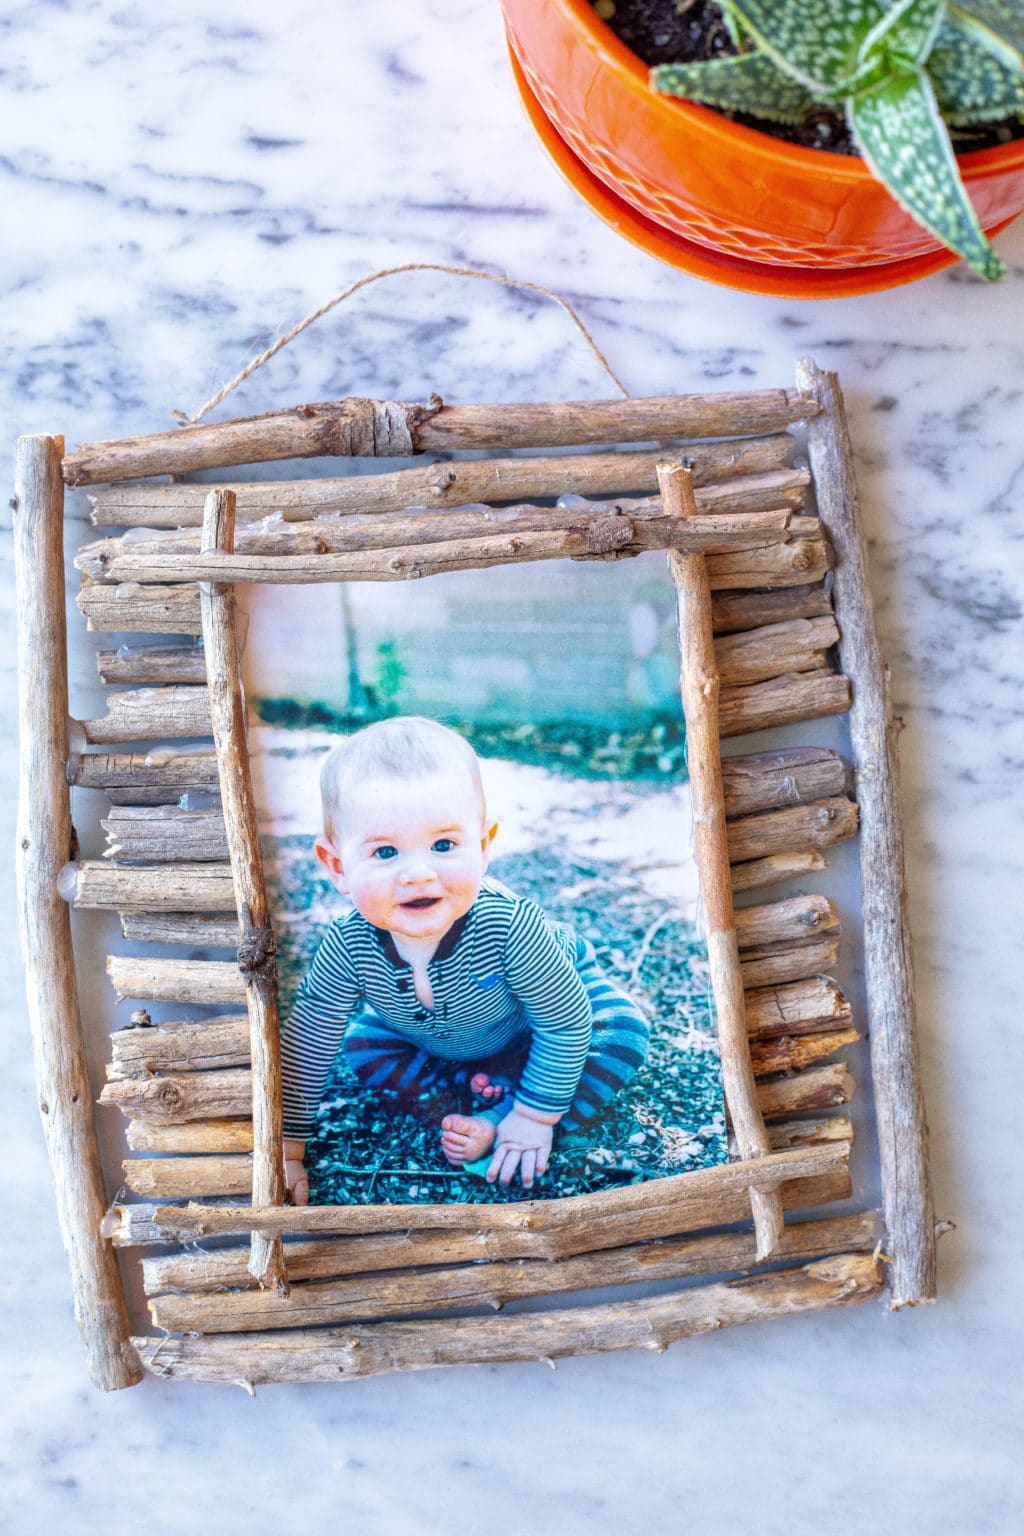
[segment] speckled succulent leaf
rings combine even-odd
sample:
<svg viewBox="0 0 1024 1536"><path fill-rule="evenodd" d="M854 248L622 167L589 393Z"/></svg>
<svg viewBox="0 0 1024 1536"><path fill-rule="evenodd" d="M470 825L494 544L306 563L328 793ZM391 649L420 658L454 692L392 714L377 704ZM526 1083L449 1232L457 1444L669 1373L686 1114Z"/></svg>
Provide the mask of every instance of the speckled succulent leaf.
<svg viewBox="0 0 1024 1536"><path fill-rule="evenodd" d="M781 72L772 61L759 52L732 57L723 57L692 64L664 64L651 70L652 87L661 93L684 98L724 110L745 112L778 122L798 122L819 103L804 87Z"/></svg>
<svg viewBox="0 0 1024 1536"><path fill-rule="evenodd" d="M721 0L722 19L733 43L737 49L741 49L744 43L745 37L742 21L731 0Z"/></svg>
<svg viewBox="0 0 1024 1536"><path fill-rule="evenodd" d="M860 59L865 65L870 58L909 65L921 64L927 59L947 10L947 0L898 0L890 6L887 14L871 29L861 44Z"/></svg>
<svg viewBox="0 0 1024 1536"><path fill-rule="evenodd" d="M928 60L927 69L943 119L954 127L996 121L1012 115L1024 115L1024 66L1012 52L1009 65L1002 53L997 53L978 41L975 30L967 19L952 16L942 29Z"/></svg>
<svg viewBox="0 0 1024 1536"><path fill-rule="evenodd" d="M993 37L1020 57L1024 57L1024 0L953 0L950 9L962 18L969 18Z"/></svg>
<svg viewBox="0 0 1024 1536"><path fill-rule="evenodd" d="M983 277L991 281L1003 275L1004 268L981 229L958 172L956 160L929 81L921 69L900 72L872 91L862 92L847 103L847 116L867 165L907 212L944 244L961 256Z"/></svg>
<svg viewBox="0 0 1024 1536"><path fill-rule="evenodd" d="M858 56L862 40L887 13L888 6L878 0L752 0L730 0L744 27L754 38L758 47L786 74L797 80L820 101L831 101L843 96L855 83L863 68Z"/></svg>

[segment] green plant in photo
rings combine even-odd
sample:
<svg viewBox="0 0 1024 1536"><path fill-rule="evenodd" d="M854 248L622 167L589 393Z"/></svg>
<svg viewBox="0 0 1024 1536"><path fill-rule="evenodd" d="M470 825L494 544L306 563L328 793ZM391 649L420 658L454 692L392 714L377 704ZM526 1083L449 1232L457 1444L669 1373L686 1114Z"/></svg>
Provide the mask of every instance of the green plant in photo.
<svg viewBox="0 0 1024 1536"><path fill-rule="evenodd" d="M720 0L722 13L738 53L702 62L659 65L651 71L652 86L661 92L729 111L791 124L824 107L843 110L857 146L870 170L913 218L989 281L1002 277L1005 268L985 237L960 176L947 128L990 123L1024 113L1024 0L783 0Z"/></svg>
<svg viewBox="0 0 1024 1536"><path fill-rule="evenodd" d="M378 708L385 715L394 714L398 711L400 697L408 672L400 658L397 642L393 639L386 639L379 642L376 648L376 659L377 665L372 685L374 697Z"/></svg>

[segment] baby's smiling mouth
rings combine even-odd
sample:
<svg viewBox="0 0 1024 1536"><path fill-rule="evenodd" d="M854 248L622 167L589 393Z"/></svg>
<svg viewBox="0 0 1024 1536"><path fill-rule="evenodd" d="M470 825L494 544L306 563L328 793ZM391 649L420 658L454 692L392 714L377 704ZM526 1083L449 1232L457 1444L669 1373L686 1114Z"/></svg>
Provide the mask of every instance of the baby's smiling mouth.
<svg viewBox="0 0 1024 1536"><path fill-rule="evenodd" d="M436 905L442 898L434 896L417 898L401 903L404 908L411 909L424 909Z"/></svg>

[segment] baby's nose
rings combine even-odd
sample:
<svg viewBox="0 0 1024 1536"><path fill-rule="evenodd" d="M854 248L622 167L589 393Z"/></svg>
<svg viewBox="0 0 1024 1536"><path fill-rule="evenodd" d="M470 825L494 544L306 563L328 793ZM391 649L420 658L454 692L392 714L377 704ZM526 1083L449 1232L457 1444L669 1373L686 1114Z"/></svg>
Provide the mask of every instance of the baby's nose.
<svg viewBox="0 0 1024 1536"><path fill-rule="evenodd" d="M434 867L432 861L426 855L415 855L409 859L403 871L403 877L406 882L417 882L432 879L434 874Z"/></svg>

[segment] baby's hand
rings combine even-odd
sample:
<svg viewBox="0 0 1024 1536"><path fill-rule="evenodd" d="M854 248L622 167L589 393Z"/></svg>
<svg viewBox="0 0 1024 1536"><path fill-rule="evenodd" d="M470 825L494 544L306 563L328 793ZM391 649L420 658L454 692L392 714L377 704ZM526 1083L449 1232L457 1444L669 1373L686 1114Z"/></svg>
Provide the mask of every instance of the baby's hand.
<svg viewBox="0 0 1024 1536"><path fill-rule="evenodd" d="M304 1163L305 1141L284 1138L284 1157L286 1185L295 1205L304 1205L309 1203L309 1186Z"/></svg>
<svg viewBox="0 0 1024 1536"><path fill-rule="evenodd" d="M506 1186L510 1184L518 1167L524 1188L532 1187L535 1175L543 1175L548 1165L554 1126L561 1117L523 1106L517 1101L510 1112L498 1124L495 1142L495 1149L486 1175L488 1182L500 1181Z"/></svg>

